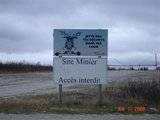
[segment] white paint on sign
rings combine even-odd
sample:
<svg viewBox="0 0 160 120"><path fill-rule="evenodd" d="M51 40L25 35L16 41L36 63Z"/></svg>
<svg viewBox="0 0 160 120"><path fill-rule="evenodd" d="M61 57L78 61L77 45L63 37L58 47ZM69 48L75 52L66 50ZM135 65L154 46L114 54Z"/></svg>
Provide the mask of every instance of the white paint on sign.
<svg viewBox="0 0 160 120"><path fill-rule="evenodd" d="M86 57L85 57L54 57L54 79L58 82L56 83L63 84L104 84L106 83L107 65L107 59L105 58Z"/></svg>

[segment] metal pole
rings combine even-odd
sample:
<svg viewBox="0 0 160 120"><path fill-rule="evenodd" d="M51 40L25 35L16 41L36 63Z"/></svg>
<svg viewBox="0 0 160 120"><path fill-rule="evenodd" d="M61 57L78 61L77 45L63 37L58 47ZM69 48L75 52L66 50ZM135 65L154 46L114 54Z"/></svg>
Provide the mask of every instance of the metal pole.
<svg viewBox="0 0 160 120"><path fill-rule="evenodd" d="M61 105L62 103L62 84L59 84L59 101Z"/></svg>
<svg viewBox="0 0 160 120"><path fill-rule="evenodd" d="M157 70L157 53L155 53L155 64Z"/></svg>
<svg viewBox="0 0 160 120"><path fill-rule="evenodd" d="M98 100L99 105L102 105L102 84L99 84L99 102Z"/></svg>
<svg viewBox="0 0 160 120"><path fill-rule="evenodd" d="M157 66L157 53L155 53L155 66Z"/></svg>

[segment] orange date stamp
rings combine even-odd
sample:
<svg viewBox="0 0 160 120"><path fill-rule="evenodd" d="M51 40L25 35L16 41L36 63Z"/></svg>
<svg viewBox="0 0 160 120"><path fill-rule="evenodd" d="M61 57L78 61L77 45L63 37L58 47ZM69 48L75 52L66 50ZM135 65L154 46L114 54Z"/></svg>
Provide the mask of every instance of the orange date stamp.
<svg viewBox="0 0 160 120"><path fill-rule="evenodd" d="M131 112L142 113L146 111L146 107L144 106L140 106L128 107L122 106L118 106L116 109L117 112L122 112L120 113L125 112Z"/></svg>

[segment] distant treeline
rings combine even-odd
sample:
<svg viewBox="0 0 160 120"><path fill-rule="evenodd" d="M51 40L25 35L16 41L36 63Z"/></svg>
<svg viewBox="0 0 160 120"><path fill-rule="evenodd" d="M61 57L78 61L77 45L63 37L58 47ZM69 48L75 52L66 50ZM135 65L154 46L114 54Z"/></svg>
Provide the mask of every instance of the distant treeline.
<svg viewBox="0 0 160 120"><path fill-rule="evenodd" d="M19 63L12 62L8 63L0 63L0 72L39 72L43 71L41 72L46 71L52 71L53 67L50 65L45 65L37 64L23 63Z"/></svg>
<svg viewBox="0 0 160 120"><path fill-rule="evenodd" d="M136 69L132 67L126 68L121 67L119 68L112 67L108 67L108 70L137 70L144 71L148 71L150 69L147 67L141 67Z"/></svg>
<svg viewBox="0 0 160 120"><path fill-rule="evenodd" d="M53 70L53 66L51 65L41 65L40 63L34 64L22 62L19 62L15 63L17 62L12 62L4 63L0 62L0 72L40 72L47 71L51 71ZM126 68L117 68L108 66L108 70L140 70L145 71L149 70L148 67L143 67L136 69L132 68L134 67ZM160 67L157 67L157 70L160 70Z"/></svg>

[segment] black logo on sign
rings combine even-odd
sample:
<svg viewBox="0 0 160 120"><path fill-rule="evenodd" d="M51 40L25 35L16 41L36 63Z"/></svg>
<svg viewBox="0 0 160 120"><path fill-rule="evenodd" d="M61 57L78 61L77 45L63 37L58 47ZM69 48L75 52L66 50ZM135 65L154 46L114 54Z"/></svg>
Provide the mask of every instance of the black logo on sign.
<svg viewBox="0 0 160 120"><path fill-rule="evenodd" d="M78 51L77 50L76 46L75 48L74 40L79 38L77 37L81 35L81 33L79 32L75 33L71 35L70 35L67 33L63 31L60 31L61 35L63 35L63 39L64 37L66 41L65 40L65 45L63 49L65 50L62 52L56 52L55 54L56 56L63 55L80 55L82 54Z"/></svg>

